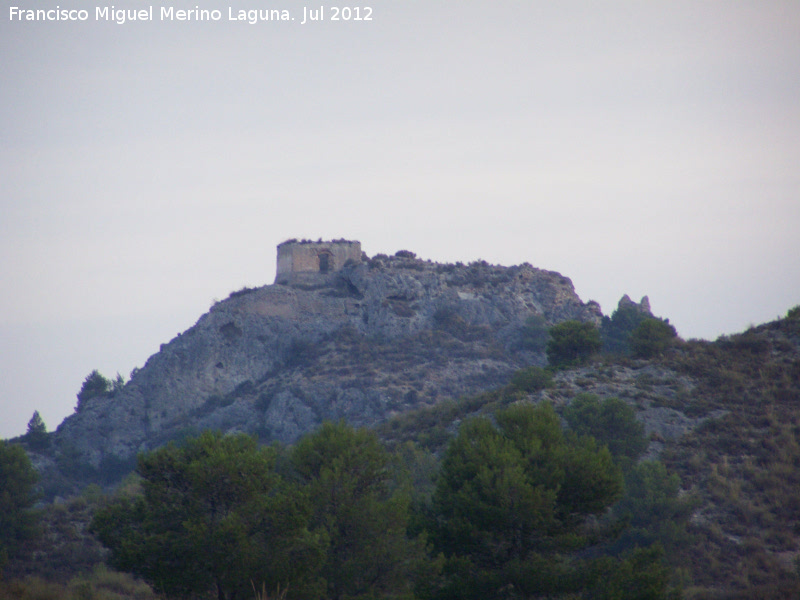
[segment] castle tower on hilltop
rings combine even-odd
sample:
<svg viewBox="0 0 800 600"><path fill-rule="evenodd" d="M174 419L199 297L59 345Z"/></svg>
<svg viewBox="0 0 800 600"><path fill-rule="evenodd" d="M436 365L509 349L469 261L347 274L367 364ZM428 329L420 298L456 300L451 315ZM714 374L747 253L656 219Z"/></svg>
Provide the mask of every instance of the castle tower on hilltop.
<svg viewBox="0 0 800 600"><path fill-rule="evenodd" d="M277 245L277 269L275 283L288 283L294 279L295 274L303 273L308 274L328 274L339 270L349 261L361 262L361 245L359 241L337 240L329 241L289 240Z"/></svg>

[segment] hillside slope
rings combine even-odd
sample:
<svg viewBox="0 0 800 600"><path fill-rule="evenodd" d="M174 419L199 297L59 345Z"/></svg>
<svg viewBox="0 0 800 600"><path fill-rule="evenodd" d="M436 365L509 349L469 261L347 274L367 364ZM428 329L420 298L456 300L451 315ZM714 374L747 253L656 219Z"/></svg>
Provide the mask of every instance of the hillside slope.
<svg viewBox="0 0 800 600"><path fill-rule="evenodd" d="M582 393L604 398L620 398L635 409L651 440L645 458L655 458L680 477L681 495L692 507L687 526L688 536L667 554L688 599L795 599L800 593L800 306L783 318L713 342L695 340L677 341L671 349L651 361L605 355L582 367L557 372L550 387L528 393L510 386L464 400L409 412L384 424L378 429L390 445L412 441L438 453L466 417L491 413L511 402L550 402L560 410Z"/></svg>
<svg viewBox="0 0 800 600"><path fill-rule="evenodd" d="M477 261L469 265L439 264L417 259L411 252L400 252L395 257L379 256L330 274L311 274L289 285L272 285L236 292L212 307L195 325L166 344L117 393L91 398L57 428L49 452L35 458L38 466L59 490L74 480L111 481L131 469L136 453L207 428L255 433L264 441L291 442L326 420L344 419L356 425L373 425L397 413L448 398L471 395L506 382L512 372L524 365L545 363L542 347L529 344L528 320L535 316L543 327L569 319L597 322L602 318L598 304L581 302L568 278L527 265L500 267Z"/></svg>
<svg viewBox="0 0 800 600"><path fill-rule="evenodd" d="M389 448L421 448L429 482L438 457L464 420L516 402L551 402L561 414L581 394L620 399L635 409L650 441L645 457L658 459L680 478L680 499L688 507L666 549L676 584L682 585L687 599L733 598L789 599L800 591L800 306L789 311L786 317L713 342L676 339L665 352L647 360L605 352L582 366L554 371L551 384L526 388L514 374L522 367L544 364L542 329L567 319L601 322L599 306L579 300L567 278L529 266L445 265L422 261L405 252L393 257L380 256L330 275L306 277L291 284L241 290L213 306L194 326L163 346L121 391L89 399L50 436L48 449L30 450L50 495L67 494L93 481L110 483L129 470L136 453L208 428L254 433L263 441L291 443L326 420L344 419L356 425L374 426ZM91 561L103 553L91 537L77 532L76 538L85 539ZM646 302L636 306L625 296L618 307L650 312ZM30 559L17 570L22 573L36 562ZM50 557L46 548L29 553Z"/></svg>

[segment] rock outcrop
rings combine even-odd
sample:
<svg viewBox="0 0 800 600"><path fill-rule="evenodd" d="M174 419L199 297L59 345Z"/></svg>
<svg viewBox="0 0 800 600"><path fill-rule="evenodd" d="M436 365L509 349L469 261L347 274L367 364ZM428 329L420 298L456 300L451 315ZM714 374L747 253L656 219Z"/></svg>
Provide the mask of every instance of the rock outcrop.
<svg viewBox="0 0 800 600"><path fill-rule="evenodd" d="M618 310L632 310L641 314L652 317L652 315L648 296L644 296L638 304L632 300L626 293L620 300L618 304Z"/></svg>
<svg viewBox="0 0 800 600"><path fill-rule="evenodd" d="M290 284L239 290L217 304L192 327L161 347L118 393L95 398L62 423L53 437L54 457L76 461L99 472L130 464L137 453L206 428L254 433L263 440L289 443L326 420L344 419L357 425L373 425L396 413L443 399L472 394L506 382L513 371L524 365L545 364L541 349L534 351L523 342L525 327L533 316L545 327L569 319L599 323L602 316L598 304L580 301L569 278L525 264L508 268L485 263L441 264L420 260L406 250L392 257L380 255L359 264L351 264L334 273L306 275Z"/></svg>

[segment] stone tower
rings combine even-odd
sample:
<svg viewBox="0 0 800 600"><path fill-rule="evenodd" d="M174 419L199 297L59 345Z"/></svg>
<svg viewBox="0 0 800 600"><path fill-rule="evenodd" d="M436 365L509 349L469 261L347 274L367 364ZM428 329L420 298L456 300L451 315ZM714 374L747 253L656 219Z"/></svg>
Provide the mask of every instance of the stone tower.
<svg viewBox="0 0 800 600"><path fill-rule="evenodd" d="M277 245L277 269L275 283L289 283L296 280L302 274L315 275L332 273L339 270L349 261L361 262L361 246L359 241L338 240L313 242L308 240L289 240Z"/></svg>

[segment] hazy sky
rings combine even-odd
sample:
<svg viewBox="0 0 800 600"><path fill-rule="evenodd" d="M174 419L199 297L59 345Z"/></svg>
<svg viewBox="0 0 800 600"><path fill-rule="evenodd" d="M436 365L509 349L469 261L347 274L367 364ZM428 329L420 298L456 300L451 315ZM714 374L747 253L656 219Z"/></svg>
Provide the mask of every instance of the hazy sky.
<svg viewBox="0 0 800 600"><path fill-rule="evenodd" d="M276 245L290 237L359 239L368 255L408 249L430 260L515 264L525 262L569 276L582 300L597 300L609 315L621 296L649 295L654 313L669 318L683 338L715 338L784 315L800 298L800 3L764 1L490 2L376 1L369 21L332 22L332 5L325 5L325 21L303 24L303 3L290 0L242 3L208 0L164 5L220 10L219 22L161 21L157 3L153 3L154 22L97 22L96 3L65 0L11 0L18 8L85 8L88 21L12 21L7 4L0 20L0 437L19 435L36 408L52 431L73 410L82 380L94 367L110 377L127 374L234 289L273 283ZM228 11L264 7L289 10L295 21L250 23L228 20ZM148 8L148 0L118 0L116 9Z"/></svg>

